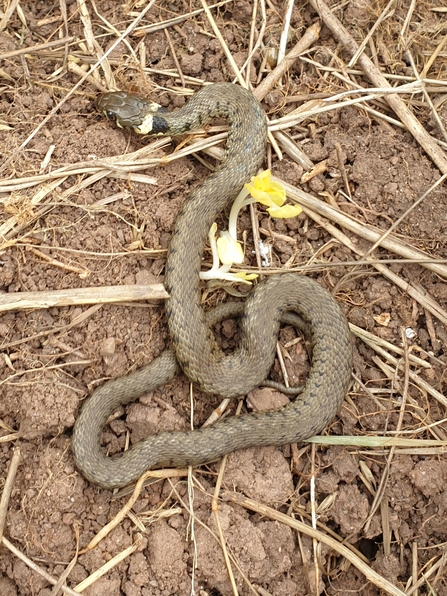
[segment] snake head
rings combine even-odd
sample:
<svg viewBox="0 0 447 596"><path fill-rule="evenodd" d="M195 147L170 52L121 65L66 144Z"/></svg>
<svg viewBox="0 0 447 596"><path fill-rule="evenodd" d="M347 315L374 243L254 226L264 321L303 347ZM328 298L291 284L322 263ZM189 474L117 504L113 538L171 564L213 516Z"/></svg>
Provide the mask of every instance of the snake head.
<svg viewBox="0 0 447 596"><path fill-rule="evenodd" d="M96 104L98 109L105 117L115 121L120 128L131 128L136 132L140 134L147 134L153 132L149 124L157 113L166 111L156 103L145 99L137 95L123 91L110 91L100 96ZM157 129L156 133L160 132Z"/></svg>

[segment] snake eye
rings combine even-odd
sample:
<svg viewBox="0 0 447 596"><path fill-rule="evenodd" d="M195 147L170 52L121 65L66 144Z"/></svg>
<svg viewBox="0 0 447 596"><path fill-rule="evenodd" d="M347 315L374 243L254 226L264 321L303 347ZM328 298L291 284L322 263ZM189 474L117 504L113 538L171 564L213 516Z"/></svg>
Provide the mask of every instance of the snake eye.
<svg viewBox="0 0 447 596"><path fill-rule="evenodd" d="M117 113L111 110L106 110L102 113L104 114L106 118L113 120L115 120L117 117Z"/></svg>

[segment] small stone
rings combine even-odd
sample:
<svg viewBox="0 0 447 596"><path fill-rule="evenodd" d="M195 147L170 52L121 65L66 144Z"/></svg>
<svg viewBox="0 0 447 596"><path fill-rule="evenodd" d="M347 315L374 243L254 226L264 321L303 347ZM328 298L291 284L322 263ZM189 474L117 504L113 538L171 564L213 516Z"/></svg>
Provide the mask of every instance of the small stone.
<svg viewBox="0 0 447 596"><path fill-rule="evenodd" d="M104 357L113 355L115 353L116 345L116 341L114 337L104 339L101 343L100 348L100 354Z"/></svg>

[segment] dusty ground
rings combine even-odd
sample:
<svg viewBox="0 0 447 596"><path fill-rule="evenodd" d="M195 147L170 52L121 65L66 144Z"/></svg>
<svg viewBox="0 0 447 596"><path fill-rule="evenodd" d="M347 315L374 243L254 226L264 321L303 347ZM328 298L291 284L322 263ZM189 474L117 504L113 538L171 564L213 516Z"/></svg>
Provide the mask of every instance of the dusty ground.
<svg viewBox="0 0 447 596"><path fill-rule="evenodd" d="M4 534L16 547L57 579L75 554L77 534L82 549L125 503L128 497L112 500L112 493L90 485L75 469L70 450L71 429L83 400L98 384L143 366L170 344L162 304L129 303L95 308L80 306L6 312L0 316L0 414L2 435L20 431L21 462L10 501ZM313 473L320 528L356 547L371 568L403 590L441 559L447 542L447 463L440 444L388 450L341 445L250 449L229 455L223 478L224 487L310 523L310 478ZM13 216L22 229L4 234L0 256L0 292L10 293L162 281L164 256L182 200L209 170L192 156L143 173L156 177L157 185L106 177L68 196L63 193L83 178L71 175L47 196L47 210L42 215L30 201L40 187L0 192L1 226ZM138 539L136 550L84 592L90 596L181 596L193 593L225 596L232 593L211 507L218 463L197 471L194 491L195 543L191 539L186 478L157 482L143 491L129 516L92 551L79 556L66 583L73 587ZM269 154L273 174L337 206L344 212L384 231L438 180L441 173L407 131L353 106L319 115L288 130L314 165L328 159L327 170L302 185L303 167L285 155L282 161ZM2 60L0 99L0 147L4 161L12 155L1 176L13 180L36 174L51 144L55 146L46 172L62 166L127 153L142 147L145 141L116 128L98 116L92 101L97 89L87 83L56 112L22 151L19 146L80 77L64 70L54 82L48 77L63 65L63 49L53 54L24 54ZM219 505L220 524L231 555L239 592L290 596L321 593L333 595L382 593L362 573L326 545L319 545L317 566L311 538L267 517L226 501ZM335 294L350 322L400 347L404 328L415 331L408 348L431 367L411 366L411 371L441 394L446 392L447 326L416 300L370 266L356 269L342 265L311 274ZM384 372L372 347L355 337L354 384L328 434L332 435L383 436L399 427L404 437L447 441L444 406L411 378L406 387L404 370ZM127 408L104 432L103 445L112 453L157 430L188 427L190 382L183 375ZM303 213L295 220L271 220L260 207L257 215L276 268L303 265L316 254L318 262L331 264L356 260L356 255ZM184 104L185 96L165 89L181 89L181 83L159 72L177 68L163 30L129 38L132 47L143 43L152 82L143 82L142 69L127 61L123 45L112 54L111 64L121 88L153 93L159 102L171 109ZM198 15L168 29L183 74L210 82L233 80L234 76L205 16ZM392 233L436 259L447 259L447 193L441 184ZM59 38L60 8L41 2L22 2L23 19L14 11L0 37L0 54ZM298 61L262 104L271 118L282 116L302 104L306 94L343 91L343 85L308 63ZM0 593L5 596L51 595L50 584L4 547L0 547ZM246 59L252 3L241 1L228 4L214 16L239 67ZM415 9L410 24L419 71L446 31L435 3ZM392 272L436 301L444 314L447 308L447 281L440 275L416 263L393 263ZM383 43L394 41L409 8L400 2L392 21L378 36L378 62L385 72L412 76L413 70L400 53L387 57ZM349 2L336 14L360 40L380 14L367 11L363 2ZM292 384L304 379L309 365L304 344L292 341L285 362ZM98 1L98 12L122 32L135 15L114 2ZM309 56L328 65L334 52L349 61L326 28ZM264 44L276 45L282 29L284 8L269 3ZM187 13L189 6L178 1L156 3L143 25ZM317 17L310 6L296 6L291 19L291 45ZM446 139L419 94L411 107L432 138ZM194 390L194 424L201 425L219 402ZM430 576L418 593L447 595L443 561ZM115 37L89 6L95 36L103 49L108 49ZM68 3L68 35L84 36L76 2ZM8 440L0 443L0 478L6 478L14 444ZM225 323L217 330L222 346L232 348L235 325ZM445 78L446 54L441 52L430 77ZM447 104L433 91L441 124L447 127ZM259 50L253 58L251 79L255 87L264 52ZM253 247L249 214L240 217L240 230L248 230L248 255ZM372 245L354 234L342 230L364 252ZM370 519L374 497L385 474L379 505ZM283 329L280 339L283 345L295 338L293 330ZM378 248L374 257L399 259L394 253ZM206 300L210 306L225 297L220 290ZM77 43L69 51L94 56ZM345 172L351 195L346 199ZM315 585L316 568L320 574L318 590ZM272 375L281 375L278 362ZM399 421L403 394L405 408Z"/></svg>

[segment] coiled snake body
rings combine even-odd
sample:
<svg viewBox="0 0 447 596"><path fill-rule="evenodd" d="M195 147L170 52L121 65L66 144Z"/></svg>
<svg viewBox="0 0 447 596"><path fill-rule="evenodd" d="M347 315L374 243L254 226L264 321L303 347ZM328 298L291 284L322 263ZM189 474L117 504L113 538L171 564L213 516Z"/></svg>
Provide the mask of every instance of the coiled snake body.
<svg viewBox="0 0 447 596"><path fill-rule="evenodd" d="M241 447L284 444L307 438L322 430L334 416L347 390L350 377L352 353L350 334L346 319L333 297L314 280L289 273L272 276L261 282L251 293L244 307L233 302L205 315L200 304L199 277L202 256L209 230L218 215L257 171L263 159L267 132L265 115L258 101L247 91L235 85L223 83L204 87L182 108L172 113L159 112L157 105L123 92L108 93L99 100L99 110L116 118L118 124L144 133L177 135L204 125L210 118L223 117L229 121L229 134L225 154L220 166L186 198L177 220L167 256L165 285L170 296L166 304L172 347L143 369L128 376L107 383L95 391L85 404L75 424L72 443L74 458L79 468L90 481L107 488L125 486L140 476L145 470L156 467L196 465L212 461ZM229 397L244 395L265 380L274 360L278 330L282 319L303 328L309 335L312 345L312 368L302 394L286 407L277 411L254 413L226 419L207 428L188 432L163 432L140 442L116 459L106 457L100 449L100 434L108 416L121 404L128 403L172 378L180 366L189 378L207 392ZM241 338L239 348L230 356L221 352L210 329L211 324L225 317L241 315ZM300 324L289 313L298 313L302 320Z"/></svg>

